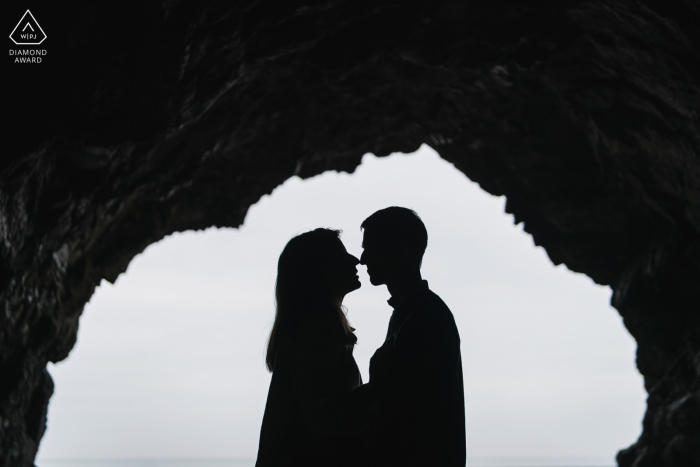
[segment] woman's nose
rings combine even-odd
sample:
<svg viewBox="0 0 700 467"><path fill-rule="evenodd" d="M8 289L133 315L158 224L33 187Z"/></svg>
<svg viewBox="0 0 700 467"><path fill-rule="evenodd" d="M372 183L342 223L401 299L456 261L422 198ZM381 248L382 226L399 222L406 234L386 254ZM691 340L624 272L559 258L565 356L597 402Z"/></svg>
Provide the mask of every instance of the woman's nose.
<svg viewBox="0 0 700 467"><path fill-rule="evenodd" d="M360 260L356 257L353 255L349 255L351 259L353 266L357 266L355 265L360 264Z"/></svg>

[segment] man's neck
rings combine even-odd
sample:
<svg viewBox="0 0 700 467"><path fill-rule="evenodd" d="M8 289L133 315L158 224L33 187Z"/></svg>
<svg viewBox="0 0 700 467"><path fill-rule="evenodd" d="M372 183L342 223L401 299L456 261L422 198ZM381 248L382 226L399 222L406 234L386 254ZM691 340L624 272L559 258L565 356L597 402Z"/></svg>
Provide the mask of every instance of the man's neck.
<svg viewBox="0 0 700 467"><path fill-rule="evenodd" d="M389 292L392 298L400 299L416 290L422 284L422 277L419 269L415 273L398 278L386 284Z"/></svg>

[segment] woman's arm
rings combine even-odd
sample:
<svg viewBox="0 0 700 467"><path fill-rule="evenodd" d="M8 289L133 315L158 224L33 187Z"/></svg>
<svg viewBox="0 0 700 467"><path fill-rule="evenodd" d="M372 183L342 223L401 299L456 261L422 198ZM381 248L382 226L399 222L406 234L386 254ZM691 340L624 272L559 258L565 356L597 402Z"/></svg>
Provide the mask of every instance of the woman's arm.
<svg viewBox="0 0 700 467"><path fill-rule="evenodd" d="M371 385L352 386L353 375L348 373L356 370L356 365L348 365L342 358L353 359L351 355L342 355L341 351L310 336L305 339L297 339L288 350L290 375L301 419L315 438L325 439L364 434L373 423L379 410L375 402Z"/></svg>

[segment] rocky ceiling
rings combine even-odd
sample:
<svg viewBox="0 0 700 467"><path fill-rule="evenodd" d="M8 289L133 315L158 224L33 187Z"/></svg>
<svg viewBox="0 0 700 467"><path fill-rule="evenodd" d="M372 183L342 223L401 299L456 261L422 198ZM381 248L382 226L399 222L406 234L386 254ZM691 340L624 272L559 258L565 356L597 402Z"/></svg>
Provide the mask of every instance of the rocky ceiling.
<svg viewBox="0 0 700 467"><path fill-rule="evenodd" d="M614 305L638 343L637 363L650 396L639 442L618 454L619 466L700 466L700 19L700 3L689 0L536 1L532 0L450 1L220 1L169 1L130 6L128 2L55 3L32 12L47 34L42 64L6 64L5 146L0 165L0 288L3 310L0 320L0 462L4 466L31 466L45 428L46 408L54 386L45 365L65 359L75 342L79 316L100 280L114 281L136 254L173 231L241 225L251 204L293 175L309 177L327 170L354 171L364 153L412 152L426 142L489 193L507 196L506 208L553 260L612 288ZM14 23L24 12L15 6L7 21Z"/></svg>

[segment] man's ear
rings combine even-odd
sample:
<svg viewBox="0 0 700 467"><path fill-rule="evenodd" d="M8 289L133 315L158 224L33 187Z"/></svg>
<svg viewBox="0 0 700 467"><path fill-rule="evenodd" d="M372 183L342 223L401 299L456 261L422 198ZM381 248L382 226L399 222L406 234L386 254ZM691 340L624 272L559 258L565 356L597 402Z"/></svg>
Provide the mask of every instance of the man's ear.
<svg viewBox="0 0 700 467"><path fill-rule="evenodd" d="M415 261L412 255L410 254L411 250L406 245L399 243L395 243L389 249L387 257L390 258L390 262L398 266L402 269L411 268L415 265Z"/></svg>

